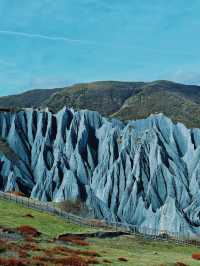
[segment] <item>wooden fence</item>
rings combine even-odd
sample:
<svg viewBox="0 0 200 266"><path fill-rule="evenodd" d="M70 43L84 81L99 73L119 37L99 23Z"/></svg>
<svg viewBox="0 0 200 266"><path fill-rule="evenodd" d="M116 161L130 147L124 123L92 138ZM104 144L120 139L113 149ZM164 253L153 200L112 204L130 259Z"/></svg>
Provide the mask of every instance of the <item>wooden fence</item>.
<svg viewBox="0 0 200 266"><path fill-rule="evenodd" d="M13 201L26 207L29 208L45 212L56 215L67 221L77 224L81 226L87 226L104 229L108 230L108 229L117 231L121 231L128 234L136 235L143 238L147 240L158 240L170 242L171 240L177 244L194 245L200 247L200 235L196 235L195 238L190 236L185 232L178 232L160 231L150 228L132 225L133 224L115 222L103 221L99 221L95 222L95 221L84 218L62 210L59 208L54 206L53 202L43 202L19 196L14 195L11 193L0 192L0 198L6 200Z"/></svg>

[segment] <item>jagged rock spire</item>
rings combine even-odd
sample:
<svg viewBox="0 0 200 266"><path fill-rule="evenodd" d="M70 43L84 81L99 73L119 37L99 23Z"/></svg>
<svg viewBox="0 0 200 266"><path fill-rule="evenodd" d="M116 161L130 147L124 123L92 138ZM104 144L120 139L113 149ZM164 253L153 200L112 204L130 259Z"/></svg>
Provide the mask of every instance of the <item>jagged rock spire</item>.
<svg viewBox="0 0 200 266"><path fill-rule="evenodd" d="M16 162L11 161L4 153L0 152L0 189L4 191L11 190L18 190L34 198L45 201L62 201L66 199L80 199L86 202L94 211L97 216L161 230L180 231L183 226L189 231L194 232L199 230L200 222L199 212L200 208L199 200L200 196L200 129L194 129L189 130L182 124L173 124L171 120L161 114L153 115L146 119L135 121L131 121L126 125L116 120L108 120L97 113L86 110L76 112L71 109L63 108L59 113L53 114L47 110L25 110L15 113L0 112L0 136L9 146L17 156Z"/></svg>

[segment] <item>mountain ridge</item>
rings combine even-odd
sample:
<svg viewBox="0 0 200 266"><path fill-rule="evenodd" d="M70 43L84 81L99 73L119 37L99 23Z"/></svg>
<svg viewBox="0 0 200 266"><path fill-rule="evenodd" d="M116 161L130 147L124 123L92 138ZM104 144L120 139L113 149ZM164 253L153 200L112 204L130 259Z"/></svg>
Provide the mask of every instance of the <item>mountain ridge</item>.
<svg viewBox="0 0 200 266"><path fill-rule="evenodd" d="M101 81L86 83L75 84L67 87L50 90L43 90L29 91L20 95L0 97L0 108L10 108L37 107L44 108L49 107L50 110L55 113L65 106L67 106L76 110L87 109L99 112L104 116L111 117L115 117L124 121L139 119L147 117L152 113L163 113L175 122L183 122L188 128L196 127L200 127L200 86L194 85L185 85L169 81L159 80L161 81L145 82L131 82L109 81Z"/></svg>
<svg viewBox="0 0 200 266"><path fill-rule="evenodd" d="M62 89L58 88L55 88L57 89L35 89L26 91L20 94L16 94L7 96L4 96L0 97L0 108L32 108L39 107L47 97L49 97L53 94L60 91Z"/></svg>

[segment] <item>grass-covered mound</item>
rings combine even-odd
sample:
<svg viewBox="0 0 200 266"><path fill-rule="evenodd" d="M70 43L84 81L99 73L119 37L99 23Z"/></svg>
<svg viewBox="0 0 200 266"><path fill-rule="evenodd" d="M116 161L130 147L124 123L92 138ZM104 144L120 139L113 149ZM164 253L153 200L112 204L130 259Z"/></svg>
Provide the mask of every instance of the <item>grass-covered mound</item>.
<svg viewBox="0 0 200 266"><path fill-rule="evenodd" d="M94 229L84 227L70 223L56 216L47 213L34 210L26 208L18 204L4 200L0 200L0 226L3 226L7 228L10 227L10 228L23 226L26 225L31 226L35 228L40 232L51 237L56 237L61 234L68 232L87 232Z"/></svg>

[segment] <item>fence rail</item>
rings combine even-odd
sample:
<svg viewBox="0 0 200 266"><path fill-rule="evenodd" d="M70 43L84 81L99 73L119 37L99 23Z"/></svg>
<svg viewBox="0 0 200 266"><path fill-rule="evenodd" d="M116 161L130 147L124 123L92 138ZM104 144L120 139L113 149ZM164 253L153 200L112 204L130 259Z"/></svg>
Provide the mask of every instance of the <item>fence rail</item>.
<svg viewBox="0 0 200 266"><path fill-rule="evenodd" d="M147 240L157 240L168 241L168 242L172 241L178 244L194 245L200 247L200 235L196 235L195 239L188 235L177 232L161 231L150 228L137 226L130 224L126 223L114 222L103 221L95 222L62 210L60 208L56 207L50 202L43 202L19 196L14 195L11 193L0 192L0 198L6 200L13 201L24 206L25 207L45 212L56 215L62 218L67 221L72 222L81 226L88 226L98 228L111 229L109 230L121 231L128 234L136 235L143 238Z"/></svg>

